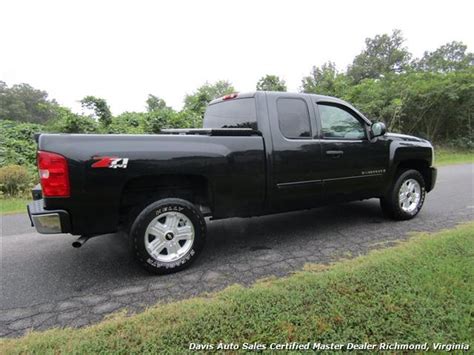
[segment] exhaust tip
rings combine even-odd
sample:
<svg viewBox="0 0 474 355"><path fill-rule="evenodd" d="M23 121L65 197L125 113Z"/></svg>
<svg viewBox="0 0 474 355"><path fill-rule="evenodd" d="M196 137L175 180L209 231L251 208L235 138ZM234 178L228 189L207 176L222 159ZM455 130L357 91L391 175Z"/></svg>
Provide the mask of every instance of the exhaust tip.
<svg viewBox="0 0 474 355"><path fill-rule="evenodd" d="M91 236L82 236L77 239L77 240L72 243L72 246L75 248L79 248L83 246L83 244L85 244L90 237Z"/></svg>

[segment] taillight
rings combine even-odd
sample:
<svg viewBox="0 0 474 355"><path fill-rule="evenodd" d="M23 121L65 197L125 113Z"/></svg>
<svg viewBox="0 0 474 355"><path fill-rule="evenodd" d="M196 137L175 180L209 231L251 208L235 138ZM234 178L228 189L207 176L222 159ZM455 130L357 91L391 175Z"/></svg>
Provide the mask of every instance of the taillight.
<svg viewBox="0 0 474 355"><path fill-rule="evenodd" d="M37 160L43 197L69 197L70 193L68 166L65 157L55 153L40 151L37 152Z"/></svg>

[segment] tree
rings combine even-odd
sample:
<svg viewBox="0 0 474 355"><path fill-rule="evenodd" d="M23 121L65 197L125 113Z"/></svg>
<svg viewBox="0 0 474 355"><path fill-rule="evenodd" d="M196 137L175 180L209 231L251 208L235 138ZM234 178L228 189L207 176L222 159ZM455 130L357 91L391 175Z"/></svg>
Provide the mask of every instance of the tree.
<svg viewBox="0 0 474 355"><path fill-rule="evenodd" d="M368 78L376 79L381 77L388 73L399 73L403 71L408 67L411 55L403 44L405 41L400 30L393 30L391 35L385 34L381 35L377 35L373 38L368 38L365 40L366 48L360 54L356 56L352 64L348 69L348 74L355 83L359 83L362 80Z"/></svg>
<svg viewBox="0 0 474 355"><path fill-rule="evenodd" d="M159 133L163 129L172 128L171 123L174 119L176 112L169 108L164 109L150 112L146 114L145 122L144 124L145 128L145 132L150 133Z"/></svg>
<svg viewBox="0 0 474 355"><path fill-rule="evenodd" d="M197 128L202 127L202 123L203 119L202 116L199 115L194 112L187 110L183 110L179 112L178 112L174 115L173 120L171 123L172 127L177 128Z"/></svg>
<svg viewBox="0 0 474 355"><path fill-rule="evenodd" d="M140 134L145 133L144 127L146 119L149 114L142 112L124 112L119 115L114 117L111 124L105 129L106 133L110 133L123 134L125 133L130 134Z"/></svg>
<svg viewBox="0 0 474 355"><path fill-rule="evenodd" d="M101 122L103 126L108 126L112 121L112 115L109 107L105 99L100 98L93 96L86 96L80 101L83 108L86 108L94 111L94 118L99 120L100 124Z"/></svg>
<svg viewBox="0 0 474 355"><path fill-rule="evenodd" d="M65 133L94 133L98 131L98 125L96 121L92 118L88 116L80 115L74 113L69 109L65 107L57 107L57 118L48 125L48 129L54 131Z"/></svg>
<svg viewBox="0 0 474 355"><path fill-rule="evenodd" d="M55 117L55 110L57 103L53 100L48 100L48 93L45 91L36 89L28 84L17 84L9 88L5 82L0 81L0 119L14 120L15 121L38 123L44 123Z"/></svg>
<svg viewBox="0 0 474 355"><path fill-rule="evenodd" d="M214 99L218 98L227 94L235 92L235 90L231 83L227 81L222 80L212 84L206 83L197 89L193 94L187 95L185 97L183 110L191 111L197 114L202 117L206 108L207 104Z"/></svg>
<svg viewBox="0 0 474 355"><path fill-rule="evenodd" d="M147 111L150 112L159 110L163 109L167 107L165 100L162 99L154 95L150 94L149 94L147 99L146 101L147 107Z"/></svg>
<svg viewBox="0 0 474 355"><path fill-rule="evenodd" d="M287 91L287 87L285 81L279 78L278 76L274 75L265 75L265 76L261 78L258 82L255 88L259 91L278 91L283 92Z"/></svg>
<svg viewBox="0 0 474 355"><path fill-rule="evenodd" d="M393 131L400 132L404 130L402 117L404 113L403 106L406 97L406 93L402 84L401 75L388 75L381 79L367 79L356 85L350 85L347 89L343 98L351 103L367 116L371 120L381 121L385 122L389 131Z"/></svg>
<svg viewBox="0 0 474 355"><path fill-rule="evenodd" d="M338 76L345 76L342 74L338 74L336 67L334 62L327 62L320 67L314 66L310 75L303 78L302 81L302 91L306 93L315 93L324 95L339 96L337 86Z"/></svg>
<svg viewBox="0 0 474 355"><path fill-rule="evenodd" d="M452 143L465 149L473 147L472 138L473 126L472 115L474 104L474 67L467 70L447 73L410 71L398 75L392 74L380 79L367 79L356 85L352 85L348 90L344 98L355 106L371 119L381 120L386 123L389 131L401 132L426 138L435 142Z"/></svg>
<svg viewBox="0 0 474 355"><path fill-rule="evenodd" d="M440 46L439 48L432 52L425 51L423 56L419 61L414 63L415 68L425 71L442 72L449 72L459 70L466 69L474 65L474 54L470 52L466 54L467 46L461 42L453 41Z"/></svg>
<svg viewBox="0 0 474 355"><path fill-rule="evenodd" d="M36 161L36 156L37 144L32 138L35 133L40 133L44 131L44 126L39 124L7 120L0 120L0 166L4 166L13 164L25 166L32 169L35 167Z"/></svg>

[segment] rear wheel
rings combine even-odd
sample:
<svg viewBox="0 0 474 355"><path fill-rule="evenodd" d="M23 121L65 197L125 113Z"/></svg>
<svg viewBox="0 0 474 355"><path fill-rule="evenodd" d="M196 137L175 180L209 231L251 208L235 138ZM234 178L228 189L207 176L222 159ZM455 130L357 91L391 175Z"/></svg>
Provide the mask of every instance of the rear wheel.
<svg viewBox="0 0 474 355"><path fill-rule="evenodd" d="M171 273L184 269L194 261L202 249L206 234L206 226L204 218L198 209L188 201L176 198L167 198L155 202L147 206L136 218L131 228L131 240L135 255L139 262L148 270L154 273L161 274Z"/></svg>
<svg viewBox="0 0 474 355"><path fill-rule="evenodd" d="M407 220L416 216L422 208L425 198L426 193L425 188L425 182L420 172L416 170L406 170L399 174L389 192L385 197L381 198L381 206L385 215L393 219L400 220Z"/></svg>

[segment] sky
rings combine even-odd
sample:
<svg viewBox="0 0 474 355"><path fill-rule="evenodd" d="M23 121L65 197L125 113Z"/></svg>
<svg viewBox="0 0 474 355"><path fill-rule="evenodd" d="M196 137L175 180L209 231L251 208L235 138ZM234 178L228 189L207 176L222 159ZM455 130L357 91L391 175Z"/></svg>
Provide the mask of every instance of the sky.
<svg viewBox="0 0 474 355"><path fill-rule="evenodd" d="M115 115L125 111L143 111L148 93L159 96L176 109L181 109L185 93L191 93L206 81L229 80L239 92L253 91L259 78L267 74L277 75L286 81L289 91L298 91L302 77L309 74L313 65L320 65L329 60L334 61L340 70L344 70L364 47L364 39L400 28L407 40L405 44L415 57L421 57L425 50L434 50L444 43L454 40L465 42L469 51L474 51L474 27L472 19L474 1L368 1L364 0L350 1L329 0L321 1L286 0L192 1L174 0L170 1L44 0L0 0L0 79L8 84L26 83L46 91L61 104L80 112L79 100L88 94L105 98Z"/></svg>

